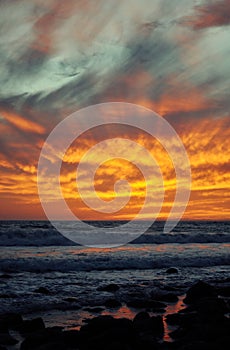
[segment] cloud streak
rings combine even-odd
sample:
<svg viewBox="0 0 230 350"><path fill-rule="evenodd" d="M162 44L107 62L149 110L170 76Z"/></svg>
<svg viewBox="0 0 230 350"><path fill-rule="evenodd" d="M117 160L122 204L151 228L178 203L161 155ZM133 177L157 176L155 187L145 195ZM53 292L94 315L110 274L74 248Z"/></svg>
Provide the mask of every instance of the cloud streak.
<svg viewBox="0 0 230 350"><path fill-rule="evenodd" d="M202 5L196 6L195 11L195 15L189 16L185 19L185 24L191 27L196 30L200 30L208 28L223 26L227 26L230 25L230 4L229 0L213 0L207 1Z"/></svg>

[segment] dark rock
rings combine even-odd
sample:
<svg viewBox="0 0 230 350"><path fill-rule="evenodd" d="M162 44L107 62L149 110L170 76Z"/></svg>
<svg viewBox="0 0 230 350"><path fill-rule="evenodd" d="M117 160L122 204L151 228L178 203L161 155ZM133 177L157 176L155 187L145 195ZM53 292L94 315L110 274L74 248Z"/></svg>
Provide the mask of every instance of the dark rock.
<svg viewBox="0 0 230 350"><path fill-rule="evenodd" d="M140 312L136 314L133 320L134 323L137 322L150 319L150 317L149 313L145 312Z"/></svg>
<svg viewBox="0 0 230 350"><path fill-rule="evenodd" d="M105 291L113 293L114 292L118 291L120 287L116 284L108 284L110 285L102 286L97 288L98 291Z"/></svg>
<svg viewBox="0 0 230 350"><path fill-rule="evenodd" d="M216 297L217 295L217 293L214 287L202 281L199 281L194 285L187 291L186 296L184 300L185 303L190 304L194 303L203 298L208 297Z"/></svg>
<svg viewBox="0 0 230 350"><path fill-rule="evenodd" d="M80 332L93 332L91 333L97 332L101 330L105 329L105 330L114 326L114 319L112 316L106 315L102 315L104 316L99 316L92 319L88 319L86 325L84 325L80 328Z"/></svg>
<svg viewBox="0 0 230 350"><path fill-rule="evenodd" d="M110 349L110 343L113 347L115 344L113 343L118 343L124 349L136 349L136 342L137 336L136 338L135 330L132 328L123 328L122 326L118 326L118 327L107 330L105 333L101 333L100 337L98 340L98 349Z"/></svg>
<svg viewBox="0 0 230 350"><path fill-rule="evenodd" d="M220 338L213 342L214 348L216 350L216 349L220 350L224 349L223 350L227 349L225 350L229 349L230 340L230 336L228 335L226 336L224 336Z"/></svg>
<svg viewBox="0 0 230 350"><path fill-rule="evenodd" d="M182 320L184 316L185 315L178 314L180 313L176 313L174 314L168 314L166 317L167 323L171 325L180 325Z"/></svg>
<svg viewBox="0 0 230 350"><path fill-rule="evenodd" d="M222 322L224 321L224 315L228 309L224 300L216 298L203 298L198 302L186 309L184 309L180 312L176 314L167 315L166 318L167 322L171 324L176 324L181 325L184 327L189 327L197 323L207 324L211 323Z"/></svg>
<svg viewBox="0 0 230 350"><path fill-rule="evenodd" d="M140 309L145 308L162 309L166 308L166 305L164 303L157 301L153 300L149 300L136 299L129 301L127 303L128 308L129 307L138 308Z"/></svg>
<svg viewBox="0 0 230 350"><path fill-rule="evenodd" d="M84 310L89 312L92 313L99 313L105 310L103 309L105 308L99 307L85 307Z"/></svg>
<svg viewBox="0 0 230 350"><path fill-rule="evenodd" d="M163 320L162 316L152 316L151 319L154 331L153 330L154 335L156 335L158 337L163 337L164 333L164 327Z"/></svg>
<svg viewBox="0 0 230 350"><path fill-rule="evenodd" d="M51 293L47 288L43 287L40 287L36 289L35 288L34 293L37 293L46 295L50 295Z"/></svg>
<svg viewBox="0 0 230 350"><path fill-rule="evenodd" d="M212 319L204 319L197 313L193 313L189 314L185 314L182 318L181 314L180 326L178 329L170 333L170 336L175 339L179 339L187 342L185 343L189 345L191 341L201 341L214 343L218 339L228 337L229 333L230 325L230 319L224 317L216 322Z"/></svg>
<svg viewBox="0 0 230 350"><path fill-rule="evenodd" d="M185 339L190 341L193 339L197 339L198 337L198 340L202 339L202 333L198 326L193 325L192 329L191 329L180 327L177 329L169 333L170 337L173 339ZM200 333L198 336L197 330L201 332Z"/></svg>
<svg viewBox="0 0 230 350"><path fill-rule="evenodd" d="M80 338L79 334L80 332L76 330L69 330L71 331L66 331L62 332L62 339L65 344L71 347L77 347L79 343L79 338Z"/></svg>
<svg viewBox="0 0 230 350"><path fill-rule="evenodd" d="M150 350L154 350L159 349L159 344L155 336L145 332L146 333L141 333L139 336L139 343L137 349ZM164 350L168 350L168 348L164 348ZM163 350L163 346L162 349Z"/></svg>
<svg viewBox="0 0 230 350"><path fill-rule="evenodd" d="M104 316L99 316L92 319L88 320L88 324L81 327L80 332L88 332L93 334L96 333L110 329L115 328L128 328L133 327L132 325L132 321L124 318L118 319L116 319L111 316L107 315L102 315Z"/></svg>
<svg viewBox="0 0 230 350"><path fill-rule="evenodd" d="M180 346L179 349L180 350L214 350L214 347L211 346L213 345L205 341L192 341L188 343L186 341L185 344Z"/></svg>
<svg viewBox="0 0 230 350"><path fill-rule="evenodd" d="M52 334L59 334L61 331L62 333L63 327L59 326L51 326L53 327L48 327L41 331L39 332L46 332Z"/></svg>
<svg viewBox="0 0 230 350"><path fill-rule="evenodd" d="M179 272L177 268L171 267L172 268L168 268L166 271L167 274L177 274Z"/></svg>
<svg viewBox="0 0 230 350"><path fill-rule="evenodd" d="M112 342L109 346L109 349L112 350L131 350L133 349L129 346L131 345L125 344L124 344L118 341L116 341Z"/></svg>
<svg viewBox="0 0 230 350"><path fill-rule="evenodd" d="M124 349L136 349L136 333L132 321L124 318L120 319L116 319L110 316L99 316L88 321L88 324L81 327L79 335L80 337L80 349L111 349L112 346L115 346L114 343L118 343L123 345Z"/></svg>
<svg viewBox="0 0 230 350"><path fill-rule="evenodd" d="M8 274L1 274L0 277L2 279L9 279L14 277Z"/></svg>
<svg viewBox="0 0 230 350"><path fill-rule="evenodd" d="M63 300L70 303L74 303L78 301L78 299L74 297L68 297Z"/></svg>
<svg viewBox="0 0 230 350"><path fill-rule="evenodd" d="M169 293L155 294L154 291L151 295L152 298L157 301L170 302L177 302L178 300L178 296L173 293Z"/></svg>
<svg viewBox="0 0 230 350"><path fill-rule="evenodd" d="M215 298L203 298L193 305L194 309L204 318L209 320L210 322L213 318L213 320L216 321L223 317L225 313L229 312L229 309L226 303L223 299Z"/></svg>
<svg viewBox="0 0 230 350"><path fill-rule="evenodd" d="M23 324L23 320L21 315L17 313L7 313L0 316L0 330L8 329L19 330L22 324Z"/></svg>
<svg viewBox="0 0 230 350"><path fill-rule="evenodd" d="M118 300L114 299L109 299L105 301L104 305L109 308L118 308L122 306L122 305Z"/></svg>
<svg viewBox="0 0 230 350"><path fill-rule="evenodd" d="M163 337L164 333L164 329L163 320L161 316L153 316L148 318L148 317L141 319L134 318L133 323L136 330L140 332L146 332L151 335L159 338Z"/></svg>
<svg viewBox="0 0 230 350"><path fill-rule="evenodd" d="M0 344L3 345L10 345L8 346L14 345L18 343L18 340L17 340L11 336L8 332L3 332L5 333L0 333Z"/></svg>
<svg viewBox="0 0 230 350"><path fill-rule="evenodd" d="M170 314L166 316L167 323L173 325L179 325L183 327L184 328L189 327L195 324L200 322L200 318L198 313L196 312L191 312L193 313L188 313L182 314L178 313L174 314Z"/></svg>
<svg viewBox="0 0 230 350"><path fill-rule="evenodd" d="M47 343L40 346L38 347L40 348L35 348L38 350L70 350L74 349L72 347L68 347L64 342L58 341L52 341L54 342ZM33 350L34 350L34 349L30 349ZM76 347L75 349L77 349Z"/></svg>
<svg viewBox="0 0 230 350"><path fill-rule="evenodd" d="M36 332L41 330L45 329L45 326L43 321L41 317L30 320L24 320L20 328L20 333L23 335L30 333Z"/></svg>
<svg viewBox="0 0 230 350"><path fill-rule="evenodd" d="M51 327L53 328L49 328L38 331L34 333L29 334L23 342L22 342L20 350L30 350L39 348L48 344L51 344L55 342L61 342L62 340L62 332L60 328L58 327Z"/></svg>
<svg viewBox="0 0 230 350"><path fill-rule="evenodd" d="M221 287L217 289L217 294L225 297L230 297L230 286L224 286L226 287Z"/></svg>
<svg viewBox="0 0 230 350"><path fill-rule="evenodd" d="M3 333L8 332L8 326L5 321L1 319L0 322L0 333Z"/></svg>

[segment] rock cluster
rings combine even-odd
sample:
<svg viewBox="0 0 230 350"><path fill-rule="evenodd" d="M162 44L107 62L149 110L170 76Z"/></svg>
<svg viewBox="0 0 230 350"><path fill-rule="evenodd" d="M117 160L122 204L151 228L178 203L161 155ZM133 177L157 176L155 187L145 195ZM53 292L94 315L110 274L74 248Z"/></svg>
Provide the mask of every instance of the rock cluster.
<svg viewBox="0 0 230 350"><path fill-rule="evenodd" d="M176 313L166 315L167 325L175 328L170 334L172 341L164 341L165 326L165 320L162 315L154 316L145 310L150 309L164 309L168 306L160 300L163 300L158 295L158 300L142 300L138 299L127 302L128 306L135 309L141 308L143 310L138 312L132 320L125 318L117 318L107 315L102 315L86 320L85 324L81 326L79 330L64 330L59 327L46 328L42 318L37 318L30 320L24 320L20 314L11 313L0 316L0 350L11 348L18 343L17 336L12 336L12 330L23 338L19 346L20 350L103 350L107 349L114 350L152 350L156 349L169 350L220 350L229 349L230 341L230 320L228 316L230 310L227 301L229 297L229 287L217 289L207 283L200 281L187 290L184 300L185 308ZM116 299L110 298L107 302L107 308L115 308L120 306ZM113 293L119 290L113 284L106 288L102 289ZM164 301L175 302L177 298L173 300L172 295L169 293L164 296Z"/></svg>

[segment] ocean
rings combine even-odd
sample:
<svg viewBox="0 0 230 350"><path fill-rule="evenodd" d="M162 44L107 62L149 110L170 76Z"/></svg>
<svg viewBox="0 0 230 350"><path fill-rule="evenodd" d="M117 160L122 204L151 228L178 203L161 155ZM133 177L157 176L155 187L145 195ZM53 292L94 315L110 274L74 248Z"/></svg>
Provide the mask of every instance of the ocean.
<svg viewBox="0 0 230 350"><path fill-rule="evenodd" d="M189 222L181 221L170 235L163 233L164 222L155 222L147 232L133 242L120 247L103 249L86 247L75 244L62 236L46 221L0 221L0 313L11 312L19 312L29 318L38 315L42 316L48 325L60 325L71 329L80 325L84 319L98 313L110 313L131 318L135 311L126 307L126 301L134 296L148 296L152 293L165 293L169 291L183 295L188 287L198 280L202 280L219 285L229 283L230 261L230 222L193 221ZM107 301L115 296L121 304L117 309L105 307ZM102 291L103 287L112 283L117 285L119 290L112 294L107 291ZM166 272L169 267L175 267L178 272L170 274ZM113 222L106 223L101 222L100 225L117 225Z"/></svg>

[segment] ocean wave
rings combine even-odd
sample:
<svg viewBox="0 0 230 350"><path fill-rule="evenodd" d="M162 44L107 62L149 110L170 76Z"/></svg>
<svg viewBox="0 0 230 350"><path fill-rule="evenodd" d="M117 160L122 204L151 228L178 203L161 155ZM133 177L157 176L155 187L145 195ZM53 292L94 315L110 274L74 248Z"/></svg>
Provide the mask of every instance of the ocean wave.
<svg viewBox="0 0 230 350"><path fill-rule="evenodd" d="M0 246L73 246L77 244L69 240L57 232L53 230L47 230L43 232L40 230L34 230L28 233L22 230L11 230L10 232L0 233ZM141 236L132 242L132 244L157 244L178 243L182 244L193 243L230 243L230 234L224 233L211 234L203 233L196 233L192 234L186 233L173 233L168 234L162 233L163 234L156 233L158 234L145 234Z"/></svg>
<svg viewBox="0 0 230 350"><path fill-rule="evenodd" d="M148 230L149 231L133 241L134 244L155 244L178 243L182 244L193 243L230 243L230 224L227 222L218 223L198 222L180 222L171 234L162 233L163 227L163 222L156 222L153 227ZM49 222L35 221L26 221L24 222L0 222L0 246L72 246L77 244L69 240L60 234ZM110 225L115 225L115 222L110 222ZM102 221L99 225L103 225Z"/></svg>
<svg viewBox="0 0 230 350"><path fill-rule="evenodd" d="M188 244L178 247L171 245L165 245L163 250L153 247L149 252L148 248L141 250L136 246L132 247L127 251L122 251L100 252L102 253L86 251L74 253L74 247L70 248L62 254L53 254L48 251L42 257L29 253L29 257L4 258L0 260L0 270L4 272L37 272L35 273L58 271L58 272L83 271L88 271L135 270L143 270L159 268L165 268L173 266L178 267L204 267L226 265L230 265L229 244L210 244L203 247L198 244Z"/></svg>
<svg viewBox="0 0 230 350"><path fill-rule="evenodd" d="M145 234L141 236L132 242L132 243L139 244L155 244L178 243L183 244L194 243L230 243L230 234L224 233L208 234L210 233L171 233L167 234L163 233L161 234Z"/></svg>

